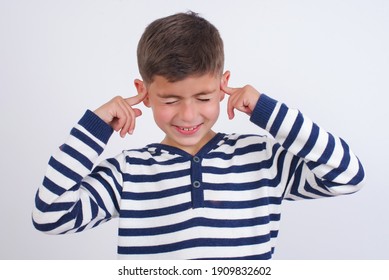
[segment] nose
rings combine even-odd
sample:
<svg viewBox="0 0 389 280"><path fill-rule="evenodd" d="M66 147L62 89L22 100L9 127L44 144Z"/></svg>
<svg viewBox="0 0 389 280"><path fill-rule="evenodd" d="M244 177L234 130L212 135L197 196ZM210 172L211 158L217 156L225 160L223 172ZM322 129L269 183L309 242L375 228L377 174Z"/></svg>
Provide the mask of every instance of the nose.
<svg viewBox="0 0 389 280"><path fill-rule="evenodd" d="M179 112L181 120L186 122L190 123L195 119L197 110L194 104L193 103L188 101L189 102L183 102L181 107L179 108L180 112Z"/></svg>

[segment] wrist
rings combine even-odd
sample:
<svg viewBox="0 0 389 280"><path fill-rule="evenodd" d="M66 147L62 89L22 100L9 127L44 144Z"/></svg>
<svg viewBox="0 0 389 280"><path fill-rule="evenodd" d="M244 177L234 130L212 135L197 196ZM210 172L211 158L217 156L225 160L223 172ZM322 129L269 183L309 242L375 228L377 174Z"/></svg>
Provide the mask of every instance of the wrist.
<svg viewBox="0 0 389 280"><path fill-rule="evenodd" d="M260 94L260 95L251 115L250 120L250 121L264 129L266 129L267 124L274 109L276 105L277 101L271 98L265 94Z"/></svg>
<svg viewBox="0 0 389 280"><path fill-rule="evenodd" d="M107 143L109 139L113 132L113 129L101 118L96 113L89 110L87 110L84 115L81 119L78 124L82 126L83 127L94 136L104 143Z"/></svg>

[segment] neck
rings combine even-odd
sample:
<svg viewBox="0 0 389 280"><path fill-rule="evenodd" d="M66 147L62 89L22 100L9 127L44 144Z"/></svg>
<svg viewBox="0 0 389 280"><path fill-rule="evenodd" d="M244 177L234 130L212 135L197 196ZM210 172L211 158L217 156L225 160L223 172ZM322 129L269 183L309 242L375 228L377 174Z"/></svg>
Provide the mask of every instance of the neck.
<svg viewBox="0 0 389 280"><path fill-rule="evenodd" d="M161 144L172 146L176 148L180 149L191 155L196 155L216 134L214 131L210 130L199 142L194 145L182 145L174 141L166 136L165 137L162 141Z"/></svg>

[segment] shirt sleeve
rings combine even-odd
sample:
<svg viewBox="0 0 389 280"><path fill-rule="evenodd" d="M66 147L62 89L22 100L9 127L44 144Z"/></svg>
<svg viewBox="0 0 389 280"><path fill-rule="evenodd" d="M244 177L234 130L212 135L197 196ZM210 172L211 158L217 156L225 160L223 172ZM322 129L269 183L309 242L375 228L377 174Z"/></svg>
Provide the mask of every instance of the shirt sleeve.
<svg viewBox="0 0 389 280"><path fill-rule="evenodd" d="M113 132L112 128L92 112L88 110L77 124L71 131L68 139L52 156L49 161L47 170L42 184L38 189L35 199L35 205L32 215L33 223L36 229L51 234L57 234L80 231L93 227L118 215L122 180L120 169L120 159L107 159L94 168L94 164L104 149Z"/></svg>
<svg viewBox="0 0 389 280"><path fill-rule="evenodd" d="M324 130L305 116L298 110L289 108L284 104L277 101L262 93L251 117L251 121L271 134L289 159L286 161L290 163L285 172L289 172L288 177L289 179L284 192L284 198L290 200L306 199L354 193L360 189L364 180L365 176L364 170L361 163L355 154L351 150L346 142L342 139Z"/></svg>

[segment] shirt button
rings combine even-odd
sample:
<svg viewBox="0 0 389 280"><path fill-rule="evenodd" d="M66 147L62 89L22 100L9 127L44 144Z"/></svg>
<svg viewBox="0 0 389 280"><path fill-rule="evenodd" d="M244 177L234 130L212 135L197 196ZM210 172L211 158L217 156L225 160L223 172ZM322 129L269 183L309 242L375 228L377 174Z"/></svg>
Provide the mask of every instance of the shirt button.
<svg viewBox="0 0 389 280"><path fill-rule="evenodd" d="M195 163L199 163L200 162L200 158L196 156L195 157L194 155L193 160Z"/></svg>
<svg viewBox="0 0 389 280"><path fill-rule="evenodd" d="M193 185L194 188L198 188L202 185L201 184L199 181L194 181L192 185Z"/></svg>

